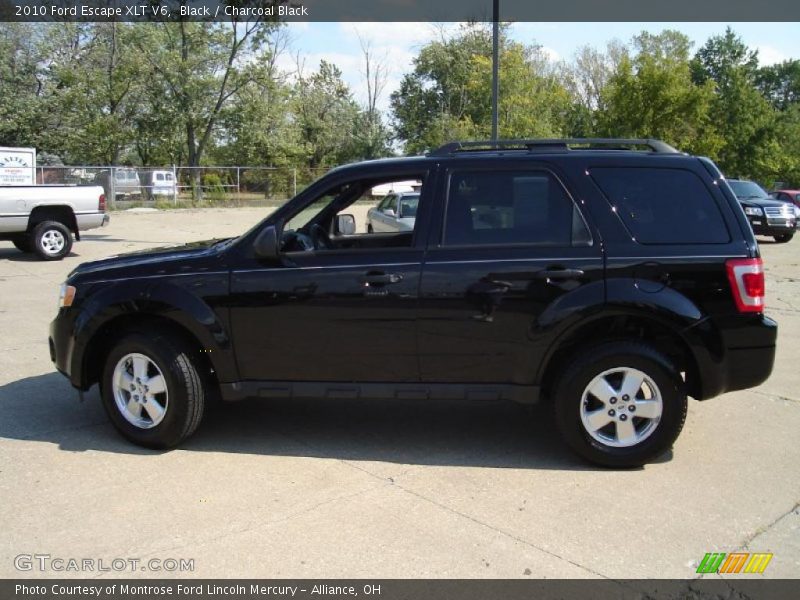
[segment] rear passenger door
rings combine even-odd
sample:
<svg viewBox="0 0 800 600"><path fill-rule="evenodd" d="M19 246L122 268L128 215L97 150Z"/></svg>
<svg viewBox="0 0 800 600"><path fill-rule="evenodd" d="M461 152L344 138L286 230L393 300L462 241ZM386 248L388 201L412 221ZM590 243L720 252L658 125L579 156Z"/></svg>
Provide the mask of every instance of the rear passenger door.
<svg viewBox="0 0 800 600"><path fill-rule="evenodd" d="M551 165L522 161L486 162L474 158L450 162L440 178L440 199L433 221L421 281L419 324L420 369L422 381L446 383L491 383L532 385L540 362L557 332L557 322L566 314L574 313L582 306L603 303L603 263L600 244L566 186L564 180Z"/></svg>

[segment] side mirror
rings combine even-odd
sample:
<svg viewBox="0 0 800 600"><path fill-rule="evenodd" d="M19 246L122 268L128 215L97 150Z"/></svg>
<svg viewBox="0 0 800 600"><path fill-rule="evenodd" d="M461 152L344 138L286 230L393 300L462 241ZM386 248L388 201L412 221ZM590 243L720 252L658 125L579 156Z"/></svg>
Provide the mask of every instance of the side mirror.
<svg viewBox="0 0 800 600"><path fill-rule="evenodd" d="M342 235L352 235L356 233L356 224L355 217L351 214L337 214L336 228L337 232Z"/></svg>
<svg viewBox="0 0 800 600"><path fill-rule="evenodd" d="M384 214L391 217L395 217L395 213L394 209L390 208L387 208L383 210Z"/></svg>
<svg viewBox="0 0 800 600"><path fill-rule="evenodd" d="M279 248L277 228L273 225L269 225L263 229L256 238L253 244L253 248L255 256L260 259L277 262L279 261Z"/></svg>

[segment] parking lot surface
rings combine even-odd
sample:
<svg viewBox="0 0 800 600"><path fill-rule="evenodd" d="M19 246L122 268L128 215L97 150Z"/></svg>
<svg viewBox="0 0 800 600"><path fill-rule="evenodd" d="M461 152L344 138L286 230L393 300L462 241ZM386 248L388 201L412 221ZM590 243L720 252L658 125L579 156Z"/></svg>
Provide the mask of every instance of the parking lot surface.
<svg viewBox="0 0 800 600"><path fill-rule="evenodd" d="M764 577L800 577L800 240L785 244L761 243L767 274L767 313L780 323L778 355L773 375L762 387L691 404L686 425L672 452L643 469L616 471L592 467L572 455L559 441L546 410L499 403L324 401L248 401L211 410L196 435L178 450L161 453L134 447L119 436L105 418L95 387L83 402L49 361L46 330L56 311L57 287L78 263L132 250L238 234L264 216L268 209L239 209L113 213L110 227L88 232L63 262L45 263L19 252L8 243L0 243L0 577L85 576L303 577L692 578L705 552L774 552ZM65 572L18 571L14 558L22 554L45 554L66 559L194 559L192 572L113 571Z"/></svg>

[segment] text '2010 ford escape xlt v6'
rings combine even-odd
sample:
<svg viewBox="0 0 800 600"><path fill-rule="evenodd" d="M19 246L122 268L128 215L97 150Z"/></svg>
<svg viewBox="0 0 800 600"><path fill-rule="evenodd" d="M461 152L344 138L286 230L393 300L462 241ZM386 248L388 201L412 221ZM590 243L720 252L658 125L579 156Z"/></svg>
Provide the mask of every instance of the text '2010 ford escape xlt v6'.
<svg viewBox="0 0 800 600"><path fill-rule="evenodd" d="M684 425L688 395L700 400L761 384L771 374L778 326L764 315L764 271L754 235L734 194L711 160L685 155L656 140L534 140L448 144L424 157L378 160L335 169L238 238L125 255L80 265L63 284L58 315L51 325L50 348L56 366L81 391L98 382L103 404L113 424L129 441L161 449L179 444L198 427L210 391L229 401L250 397L459 398L553 403L556 423L567 443L587 460L610 466L642 465L670 447ZM413 231L357 233L352 209L377 186L408 179L422 182Z"/></svg>

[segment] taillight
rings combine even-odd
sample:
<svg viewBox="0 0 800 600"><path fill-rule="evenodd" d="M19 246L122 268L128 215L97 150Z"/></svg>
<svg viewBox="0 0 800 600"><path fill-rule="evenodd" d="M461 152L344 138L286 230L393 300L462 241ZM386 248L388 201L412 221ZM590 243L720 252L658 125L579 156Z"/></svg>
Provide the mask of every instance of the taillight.
<svg viewBox="0 0 800 600"><path fill-rule="evenodd" d="M764 308L765 282L762 258L753 258L751 259L730 259L726 261L726 268L734 299L739 312L762 312Z"/></svg>
<svg viewBox="0 0 800 600"><path fill-rule="evenodd" d="M99 199L98 210L102 212L106 212L106 198L104 194L100 194Z"/></svg>

